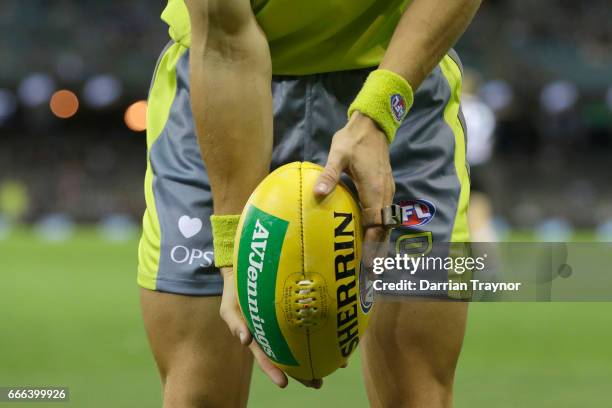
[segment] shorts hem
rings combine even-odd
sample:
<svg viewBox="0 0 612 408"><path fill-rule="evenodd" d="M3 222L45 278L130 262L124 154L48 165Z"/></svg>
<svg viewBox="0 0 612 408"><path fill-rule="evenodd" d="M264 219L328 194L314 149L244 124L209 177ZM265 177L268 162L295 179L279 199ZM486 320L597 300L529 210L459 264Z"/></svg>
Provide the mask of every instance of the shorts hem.
<svg viewBox="0 0 612 408"><path fill-rule="evenodd" d="M142 270L139 268L137 283L140 287L154 291L189 296L221 296L223 289L223 283L221 278L211 281L181 280L157 278L154 281L154 285L151 285L142 275Z"/></svg>

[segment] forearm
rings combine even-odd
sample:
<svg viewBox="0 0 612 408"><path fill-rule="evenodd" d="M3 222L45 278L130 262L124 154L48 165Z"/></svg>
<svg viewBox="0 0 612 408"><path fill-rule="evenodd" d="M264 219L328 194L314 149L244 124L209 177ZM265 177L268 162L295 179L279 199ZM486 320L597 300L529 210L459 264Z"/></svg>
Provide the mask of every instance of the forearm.
<svg viewBox="0 0 612 408"><path fill-rule="evenodd" d="M481 0L414 0L404 13L396 29L380 67L394 72L405 78L415 91L433 69L464 32L481 4Z"/></svg>
<svg viewBox="0 0 612 408"><path fill-rule="evenodd" d="M243 23L234 30L230 27L197 27L199 23L194 21L196 28L193 32L190 58L191 80L190 84L192 107L201 153L206 166L213 197L215 214L239 214L252 191L267 174L269 170L272 146L272 121L271 66L269 51L266 39L253 20Z"/></svg>

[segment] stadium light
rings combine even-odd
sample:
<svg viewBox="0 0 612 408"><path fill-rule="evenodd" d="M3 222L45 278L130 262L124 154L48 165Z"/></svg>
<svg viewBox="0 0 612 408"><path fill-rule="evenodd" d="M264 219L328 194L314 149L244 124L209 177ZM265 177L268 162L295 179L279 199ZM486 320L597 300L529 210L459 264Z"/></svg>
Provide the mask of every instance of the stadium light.
<svg viewBox="0 0 612 408"><path fill-rule="evenodd" d="M47 103L56 87L55 82L50 75L43 73L36 73L28 76L21 82L18 88L18 94L21 101L25 106L33 108Z"/></svg>
<svg viewBox="0 0 612 408"><path fill-rule="evenodd" d="M73 116L77 113L79 106L79 102L78 98L72 91L66 90L61 90L54 93L51 97L49 105L51 110L56 117L63 119L67 119Z"/></svg>
<svg viewBox="0 0 612 408"><path fill-rule="evenodd" d="M568 81L554 81L545 86L540 95L540 102L544 111L550 114L559 114L569 110L574 106L578 99L578 90L575 84Z"/></svg>
<svg viewBox="0 0 612 408"><path fill-rule="evenodd" d="M506 81L500 80L491 80L482 85L482 86L479 90L479 95L488 106L496 112L503 110L510 106L512 104L514 97L514 93L512 88Z"/></svg>
<svg viewBox="0 0 612 408"><path fill-rule="evenodd" d="M87 81L83 89L83 94L84 102L89 106L95 109L101 109L113 104L120 98L122 91L122 83L116 78L109 74L104 74L95 76Z"/></svg>
<svg viewBox="0 0 612 408"><path fill-rule="evenodd" d="M124 118L126 124L128 128L134 131L139 132L146 130L146 125L147 103L145 100L141 100L134 103L128 107L125 113Z"/></svg>

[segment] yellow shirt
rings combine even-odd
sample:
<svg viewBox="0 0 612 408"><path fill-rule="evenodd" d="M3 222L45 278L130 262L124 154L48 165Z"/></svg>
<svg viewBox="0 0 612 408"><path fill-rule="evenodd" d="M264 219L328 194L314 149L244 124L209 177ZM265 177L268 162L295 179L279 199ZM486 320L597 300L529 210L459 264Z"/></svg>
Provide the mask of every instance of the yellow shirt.
<svg viewBox="0 0 612 408"><path fill-rule="evenodd" d="M252 5L257 21L265 33L269 43L274 74L299 75L373 67L379 64L399 20L410 0L251 0ZM189 15L183 0L169 0L161 18L169 25L169 34L173 40L189 47L191 42Z"/></svg>

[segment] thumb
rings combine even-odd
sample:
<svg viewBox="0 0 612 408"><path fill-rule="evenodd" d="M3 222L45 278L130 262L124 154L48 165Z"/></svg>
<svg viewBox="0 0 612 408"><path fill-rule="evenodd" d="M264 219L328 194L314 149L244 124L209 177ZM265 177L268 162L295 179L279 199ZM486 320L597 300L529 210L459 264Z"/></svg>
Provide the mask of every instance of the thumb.
<svg viewBox="0 0 612 408"><path fill-rule="evenodd" d="M336 157L332 150L328 158L328 161L323 171L316 180L313 191L315 196L322 197L326 196L332 192L339 181L341 174L344 169L344 165L340 159Z"/></svg>

